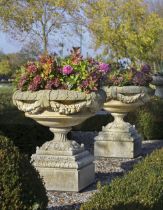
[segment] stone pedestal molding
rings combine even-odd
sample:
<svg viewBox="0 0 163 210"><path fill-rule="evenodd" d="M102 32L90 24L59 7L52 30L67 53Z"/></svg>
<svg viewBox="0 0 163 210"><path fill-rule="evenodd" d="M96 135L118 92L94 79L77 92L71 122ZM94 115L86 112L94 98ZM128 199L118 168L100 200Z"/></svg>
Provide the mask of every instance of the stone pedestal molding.
<svg viewBox="0 0 163 210"><path fill-rule="evenodd" d="M107 101L104 105L104 109L110 113L114 117L114 121L105 126L102 130L96 138L95 136L94 154L96 158L103 157L107 157L128 158L134 158L141 154L141 137L136 130L135 127L128 123L123 120L124 116L129 112L133 111L137 108L142 105L150 99L149 95L150 89L143 87L131 86L125 87L117 87L105 88L107 95Z"/></svg>
<svg viewBox="0 0 163 210"><path fill-rule="evenodd" d="M152 84L156 86L155 95L161 98L163 98L163 74L161 75L157 74L153 76L153 79Z"/></svg>
<svg viewBox="0 0 163 210"><path fill-rule="evenodd" d="M141 138L134 127L130 124L126 122L123 121L123 117L127 114L121 113L112 113L113 118L114 116L114 120L113 122L108 124L107 126L103 127L102 132L100 132L98 136L94 139L96 140L95 144L94 155L97 157L107 157L128 158L133 158L139 155L141 151Z"/></svg>
<svg viewBox="0 0 163 210"><path fill-rule="evenodd" d="M46 185L46 190L51 190L62 191L79 191L91 184L94 180L94 165L93 160L94 160L93 156L89 154L89 152L84 150L84 145L80 145L74 141L68 140L66 136L67 132L71 130L71 128L64 128L66 129L58 128L53 128L49 129L54 133L54 138L51 142L46 142L43 146L37 149L36 154L32 155L32 160L33 164L44 178Z"/></svg>
<svg viewBox="0 0 163 210"><path fill-rule="evenodd" d="M35 120L39 123L50 128L50 131L54 133L54 139L48 142L44 143L41 147L36 149L36 154L32 154L31 161L42 177L43 177L45 184L47 190L56 191L80 191L94 182L95 171L93 162L94 158L89 152L84 149L84 145L80 145L73 140L67 140L67 134L71 129L71 127L82 123L83 121L92 116L102 107L105 100L105 93L102 91L95 93L88 94L74 91L60 90L43 90L41 91L32 92L26 91L27 92L16 91L13 96L14 103L20 110L24 111L26 116Z"/></svg>

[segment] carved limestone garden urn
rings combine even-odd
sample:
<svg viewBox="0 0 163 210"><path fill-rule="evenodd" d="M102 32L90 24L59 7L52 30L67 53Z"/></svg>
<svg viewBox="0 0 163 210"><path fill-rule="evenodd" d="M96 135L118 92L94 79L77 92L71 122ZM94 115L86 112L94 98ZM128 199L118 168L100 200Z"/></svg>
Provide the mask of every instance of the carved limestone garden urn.
<svg viewBox="0 0 163 210"><path fill-rule="evenodd" d="M155 91L155 95L161 98L163 98L163 73L158 73L154 75L153 75L152 79L153 78L152 84L155 85L156 89Z"/></svg>
<svg viewBox="0 0 163 210"><path fill-rule="evenodd" d="M54 133L54 139L45 143L39 148L37 148L36 153L32 155L31 160L33 164L43 178L46 186L46 190L65 191L79 191L94 182L94 169L93 156L89 154L89 152L84 150L84 145L80 145L74 140L68 140L67 134L73 126L80 124L88 118L94 115L97 111L101 109L106 98L105 92L101 88L101 82L109 70L109 66L105 63L97 62L93 59L83 58L78 47L74 47L71 51L71 55L63 59L57 56L44 54L38 57L38 60L29 62L20 68L20 71L18 71L15 83L17 91L13 94L13 103L22 111L24 111L26 116L31 118L41 124L50 128L50 131Z"/></svg>
<svg viewBox="0 0 163 210"><path fill-rule="evenodd" d="M93 156L89 154L89 152L84 149L84 145L80 145L73 140L68 140L66 135L71 129L71 127L79 124L96 113L101 107L105 99L105 95L103 91L96 93L87 94L82 92L63 90L42 90L33 92L29 91L21 91L19 90L14 93L13 98L14 103L18 108L19 110L24 111L26 116L31 118L41 124L50 128L50 131L54 133L54 139L48 142L44 143L41 147L37 147L36 154L32 155L32 163L43 177L47 190L68 191L79 191L94 182L94 169Z"/></svg>
<svg viewBox="0 0 163 210"><path fill-rule="evenodd" d="M137 156L141 153L141 137L136 130L134 126L129 123L124 121L124 116L129 112L135 111L138 107L143 105L150 100L151 91L148 87L138 86L125 86L121 87L115 86L110 87L103 87L107 95L107 99L104 105L104 109L110 113L114 117L114 121L105 126L99 134L95 139L95 157L110 157L129 158L133 158Z"/></svg>

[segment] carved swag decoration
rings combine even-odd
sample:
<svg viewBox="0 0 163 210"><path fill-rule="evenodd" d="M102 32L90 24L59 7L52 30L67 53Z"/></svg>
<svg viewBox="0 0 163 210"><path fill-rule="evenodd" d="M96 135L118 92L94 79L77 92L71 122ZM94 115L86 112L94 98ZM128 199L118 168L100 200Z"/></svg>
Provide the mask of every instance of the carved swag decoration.
<svg viewBox="0 0 163 210"><path fill-rule="evenodd" d="M146 87L134 86L125 86L121 87L115 86L111 86L113 87L105 87L103 88L107 95L107 101L112 100L117 100L123 103L129 104L139 102L137 101L142 101L144 103L148 101L149 101L149 95L151 91L150 89Z"/></svg>
<svg viewBox="0 0 163 210"><path fill-rule="evenodd" d="M13 97L13 101L16 106L17 106L19 110L23 111L29 114L39 114L43 112L45 110L51 111L58 112L61 114L71 114L78 113L85 110L92 113L96 112L104 101L103 95L104 97L104 95L103 91L99 91L99 93L94 93L87 94L83 92L72 91L64 90L42 90L34 92L29 91L25 91L23 92L19 90L14 93Z"/></svg>

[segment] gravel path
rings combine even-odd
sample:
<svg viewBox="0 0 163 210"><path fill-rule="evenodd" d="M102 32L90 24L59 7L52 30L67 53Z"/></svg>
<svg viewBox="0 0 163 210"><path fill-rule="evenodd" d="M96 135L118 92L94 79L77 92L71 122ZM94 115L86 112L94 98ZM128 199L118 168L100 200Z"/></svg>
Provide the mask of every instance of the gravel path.
<svg viewBox="0 0 163 210"><path fill-rule="evenodd" d="M95 180L94 184L93 184L80 193L70 192L48 192L49 201L48 210L79 210L80 206L80 204L86 202L92 195L94 193L97 191L97 182L101 182L102 185L108 183L114 178L118 176L122 176L125 173L130 170L132 170L134 164L141 160L144 156L151 153L154 149L163 147L163 140L157 140L159 141L154 140L156 141L144 141L143 143L142 154L138 158L132 159L127 159L107 158L103 158L95 160L95 169L96 173ZM72 135L79 143L84 143L86 149L93 153L93 146L94 142L93 138L97 135L97 133L85 132L73 132Z"/></svg>

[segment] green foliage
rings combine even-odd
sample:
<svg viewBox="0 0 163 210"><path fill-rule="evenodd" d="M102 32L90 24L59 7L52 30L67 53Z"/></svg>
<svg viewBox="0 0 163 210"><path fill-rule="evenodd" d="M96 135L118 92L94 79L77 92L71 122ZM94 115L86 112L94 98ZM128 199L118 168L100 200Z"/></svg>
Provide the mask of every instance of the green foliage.
<svg viewBox="0 0 163 210"><path fill-rule="evenodd" d="M11 98L12 98L12 87L1 87L0 90L0 114L4 112L4 111L9 109L14 106L13 105Z"/></svg>
<svg viewBox="0 0 163 210"><path fill-rule="evenodd" d="M11 115L9 111L8 113L4 114L3 118L1 119L0 126L0 132L4 135L11 139L15 145L19 148L20 151L28 155L29 156L36 152L36 146L40 146L47 141L52 139L53 137L52 133L51 133L47 127L44 127L31 120L29 120L22 115L21 117L19 112L13 112ZM19 117L15 117L16 114L19 114ZM14 118L12 119L12 121L10 117ZM1 118L3 116L1 115L0 115ZM2 122L2 120L4 121L6 122Z"/></svg>
<svg viewBox="0 0 163 210"><path fill-rule="evenodd" d="M139 109L138 113L137 111L136 121L138 122L136 122L138 129L143 135L145 139L163 139L163 117L163 100L158 98L159 97L153 97L151 101L143 107Z"/></svg>
<svg viewBox="0 0 163 210"><path fill-rule="evenodd" d="M2 76L6 75L9 76L7 75L11 75L11 68L8 60L3 60L1 61L0 62L0 75L4 75Z"/></svg>
<svg viewBox="0 0 163 210"><path fill-rule="evenodd" d="M66 1L68 0L43 0L39 1L31 0L24 0L22 4L22 0L15 0L13 1L9 0L9 3L4 4L4 0L0 0L3 2L0 6L0 17L3 27L11 33L14 34L21 40L25 38L27 34L32 36L32 40L35 39L44 46L41 46L46 54L48 50L49 40L49 36L52 35L54 36L57 31L62 28L66 25L71 22L72 24L72 16L78 12L79 7L81 0L74 1L72 0Z"/></svg>
<svg viewBox="0 0 163 210"><path fill-rule="evenodd" d="M31 45L33 44L30 43L29 42L27 46L26 44L18 53L13 53L5 54L2 52L0 52L0 76L3 75L7 76L14 77L16 70L20 68L20 66L24 65L29 59L34 60L35 60L36 56L36 54L38 55L40 51L39 52L36 45L36 47L33 45L33 49Z"/></svg>
<svg viewBox="0 0 163 210"><path fill-rule="evenodd" d="M149 54L149 59L151 63L152 65L153 63L154 70L158 72L163 72L163 31L161 31L159 37L159 38L156 45L154 49L154 52ZM148 0L148 4L150 5L151 10L155 12L162 18L163 18L163 1L161 0L156 0L154 1Z"/></svg>
<svg viewBox="0 0 163 210"><path fill-rule="evenodd" d="M42 55L37 61L33 62L29 62L24 66L21 67L20 71L18 71L15 81L16 85L16 89L23 91L36 91L45 89L50 90L54 90L58 89L69 90L79 91L88 93L96 91L100 88L102 82L106 76L106 75L109 70L109 65L104 63L100 63L92 59L84 59L80 52L80 48L75 48L75 46L71 52L70 58L62 59L58 57L47 55Z"/></svg>
<svg viewBox="0 0 163 210"><path fill-rule="evenodd" d="M159 34L163 27L162 20L156 13L149 13L147 6L143 0L118 0L110 1L102 0L96 1L89 1L85 9L85 13L88 18L88 26L90 30L93 34L95 39L96 47L104 46L106 52L118 59L120 57L128 57L133 61L142 60L146 61L150 52L153 52L155 45L159 38Z"/></svg>
<svg viewBox="0 0 163 210"><path fill-rule="evenodd" d="M73 130L78 131L101 131L103 126L104 126L113 121L113 117L109 114L105 114L107 115L96 115L88 119L81 124L73 127Z"/></svg>
<svg viewBox="0 0 163 210"><path fill-rule="evenodd" d="M144 160L136 165L132 171L120 178L114 179L109 186L100 187L99 192L95 193L91 199L86 204L82 205L81 210L162 210L163 208L163 152L163 148L154 152Z"/></svg>
<svg viewBox="0 0 163 210"><path fill-rule="evenodd" d="M0 193L0 209L3 210L45 210L48 202L45 189L41 179L38 173L30 163L28 159L24 156L18 152L17 148L13 146L13 144L8 139L3 136L0 136Z"/></svg>

